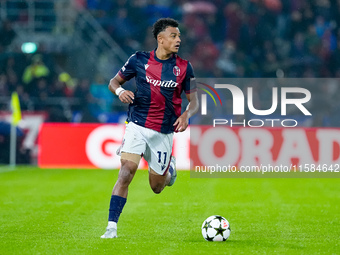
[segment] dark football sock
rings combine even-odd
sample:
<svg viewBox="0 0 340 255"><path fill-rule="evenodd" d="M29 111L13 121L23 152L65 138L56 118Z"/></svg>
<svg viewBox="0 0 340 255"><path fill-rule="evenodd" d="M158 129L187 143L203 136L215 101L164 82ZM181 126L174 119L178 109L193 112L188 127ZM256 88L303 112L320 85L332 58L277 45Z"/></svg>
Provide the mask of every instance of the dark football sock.
<svg viewBox="0 0 340 255"><path fill-rule="evenodd" d="M111 197L109 212L109 221L113 221L117 223L120 215L122 211L127 199L119 196L113 195Z"/></svg>

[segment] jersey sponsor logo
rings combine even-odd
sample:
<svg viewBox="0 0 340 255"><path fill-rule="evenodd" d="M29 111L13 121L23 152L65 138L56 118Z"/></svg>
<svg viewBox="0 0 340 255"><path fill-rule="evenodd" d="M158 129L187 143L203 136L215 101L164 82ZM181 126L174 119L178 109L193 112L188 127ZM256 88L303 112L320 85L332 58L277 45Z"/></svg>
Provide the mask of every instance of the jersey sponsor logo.
<svg viewBox="0 0 340 255"><path fill-rule="evenodd" d="M170 80L171 81L165 81L153 79L151 77L147 76L146 75L146 79L149 84L153 84L154 86L167 87L177 87L178 85L178 83L174 81Z"/></svg>
<svg viewBox="0 0 340 255"><path fill-rule="evenodd" d="M146 69L150 66L147 64L143 65L145 66L145 70L148 70Z"/></svg>
<svg viewBox="0 0 340 255"><path fill-rule="evenodd" d="M180 74L180 68L178 66L174 66L173 68L173 72L175 76L179 76Z"/></svg>

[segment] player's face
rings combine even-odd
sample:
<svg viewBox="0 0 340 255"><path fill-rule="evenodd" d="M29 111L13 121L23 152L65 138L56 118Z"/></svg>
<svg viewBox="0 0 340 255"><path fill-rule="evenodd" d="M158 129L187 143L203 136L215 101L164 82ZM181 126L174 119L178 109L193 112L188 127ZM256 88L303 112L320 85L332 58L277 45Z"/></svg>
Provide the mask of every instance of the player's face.
<svg viewBox="0 0 340 255"><path fill-rule="evenodd" d="M176 27L167 27L165 30L160 33L159 34L160 38L159 42L164 49L170 53L176 53L178 52L181 41L180 36L180 32L178 28Z"/></svg>

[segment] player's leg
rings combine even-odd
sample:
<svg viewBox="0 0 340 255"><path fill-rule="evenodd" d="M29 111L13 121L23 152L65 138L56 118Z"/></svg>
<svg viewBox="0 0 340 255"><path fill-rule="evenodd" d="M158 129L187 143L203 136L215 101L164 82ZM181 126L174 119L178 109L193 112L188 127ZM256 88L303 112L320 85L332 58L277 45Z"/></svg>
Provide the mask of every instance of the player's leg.
<svg viewBox="0 0 340 255"><path fill-rule="evenodd" d="M121 213L125 205L127 198L128 192L128 188L137 170L138 166L141 156L137 154L125 153L123 152L121 156L121 167L119 173L118 178L112 192L110 203L109 211L108 224L105 234L100 237L103 238L113 238L117 237L117 224Z"/></svg>
<svg viewBox="0 0 340 255"><path fill-rule="evenodd" d="M121 167L119 173L118 178L112 192L112 195L127 198L128 191L128 187L132 180L136 172L141 156L137 154L135 154L127 153L123 152L121 158Z"/></svg>
<svg viewBox="0 0 340 255"><path fill-rule="evenodd" d="M127 197L128 193L128 188L137 170L141 156L144 152L145 148L145 141L143 140L138 128L133 123L129 123L126 128L123 142L121 148L121 166L117 180L112 192L110 203L109 214L109 220L107 230L105 234L100 237L105 238L112 238L117 237L117 223L120 215L126 202Z"/></svg>
<svg viewBox="0 0 340 255"><path fill-rule="evenodd" d="M148 137L148 141L144 157L149 165L149 180L150 186L155 193L158 194L163 190L166 185L171 186L175 182L177 175L175 164L175 158L171 155L172 151L173 138L173 134L163 134L154 131L150 131L150 136Z"/></svg>
<svg viewBox="0 0 340 255"><path fill-rule="evenodd" d="M149 170L149 180L150 186L154 192L154 193L158 194L163 190L165 186L172 186L174 183L177 177L177 175L175 163L175 156L174 158L172 155L170 164L168 170L162 175L156 172L152 169Z"/></svg>
<svg viewBox="0 0 340 255"><path fill-rule="evenodd" d="M171 180L171 176L169 172L168 171L164 174L166 175L161 175L155 172L154 170L150 169L149 172L149 180L150 186L154 193L159 194L170 181Z"/></svg>

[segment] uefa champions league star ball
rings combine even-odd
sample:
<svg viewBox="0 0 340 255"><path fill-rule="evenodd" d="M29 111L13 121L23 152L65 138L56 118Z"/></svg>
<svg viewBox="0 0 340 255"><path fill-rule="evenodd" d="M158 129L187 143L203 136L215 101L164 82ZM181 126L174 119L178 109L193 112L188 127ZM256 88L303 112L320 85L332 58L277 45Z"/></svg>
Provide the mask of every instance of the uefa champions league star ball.
<svg viewBox="0 0 340 255"><path fill-rule="evenodd" d="M229 222L223 217L218 215L214 215L207 218L203 223L201 228L202 230L202 234L205 240L210 241L225 241L229 238L231 231Z"/></svg>

